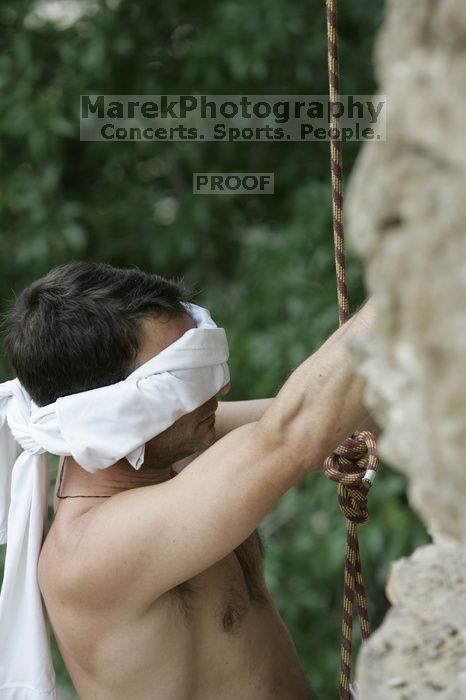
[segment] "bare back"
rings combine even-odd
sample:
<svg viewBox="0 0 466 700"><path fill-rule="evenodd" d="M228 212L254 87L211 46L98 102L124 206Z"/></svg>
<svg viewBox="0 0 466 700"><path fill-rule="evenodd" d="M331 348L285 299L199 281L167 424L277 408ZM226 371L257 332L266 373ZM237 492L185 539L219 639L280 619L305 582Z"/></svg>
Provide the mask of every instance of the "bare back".
<svg viewBox="0 0 466 700"><path fill-rule="evenodd" d="M39 578L50 621L62 656L81 700L212 700L241 698L245 700L310 700L311 694L292 641L267 590L263 576L261 544L256 531L232 552L200 573L155 598L149 606L141 608L140 603L115 587L112 570L106 571L112 594L107 595L101 584L94 585L86 564L97 556L94 533L100 504L80 516L75 516L77 505L68 502L57 513L42 549L39 565ZM125 493L106 502L107 511L114 501L111 518L117 520L125 506ZM131 508L134 506L135 488L132 492ZM74 571L72 579L64 572Z"/></svg>

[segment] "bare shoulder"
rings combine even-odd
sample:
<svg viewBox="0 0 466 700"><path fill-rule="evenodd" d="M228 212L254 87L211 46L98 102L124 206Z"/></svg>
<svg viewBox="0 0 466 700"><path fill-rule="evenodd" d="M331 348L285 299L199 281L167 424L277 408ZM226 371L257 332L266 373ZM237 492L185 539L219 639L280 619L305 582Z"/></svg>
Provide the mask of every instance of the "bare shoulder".
<svg viewBox="0 0 466 700"><path fill-rule="evenodd" d="M104 590L109 601L132 600L144 610L163 594L202 572L232 552L250 536L281 495L300 479L300 470L285 448L270 445L253 422L232 431L193 460L175 478L161 484L134 489L119 493L87 513L81 524L81 531L75 554L75 561L85 568L86 577L96 591Z"/></svg>

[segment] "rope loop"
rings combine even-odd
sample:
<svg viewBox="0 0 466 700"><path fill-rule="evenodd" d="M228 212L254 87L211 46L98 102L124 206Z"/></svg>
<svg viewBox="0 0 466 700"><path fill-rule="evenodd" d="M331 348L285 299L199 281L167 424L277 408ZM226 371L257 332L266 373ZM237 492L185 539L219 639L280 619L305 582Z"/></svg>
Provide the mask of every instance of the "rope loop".
<svg viewBox="0 0 466 700"><path fill-rule="evenodd" d="M338 484L338 500L341 511L348 520L355 524L361 524L367 521L368 517L367 494L373 482L379 464L375 437L368 431L362 431L353 434L349 437L327 457L324 463L324 471L327 477Z"/></svg>

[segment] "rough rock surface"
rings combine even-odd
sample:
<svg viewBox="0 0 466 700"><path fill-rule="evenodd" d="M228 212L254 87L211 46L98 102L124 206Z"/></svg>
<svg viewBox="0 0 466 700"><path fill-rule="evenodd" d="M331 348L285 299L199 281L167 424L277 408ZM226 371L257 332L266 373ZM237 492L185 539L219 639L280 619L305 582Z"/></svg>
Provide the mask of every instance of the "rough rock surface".
<svg viewBox="0 0 466 700"><path fill-rule="evenodd" d="M466 604L466 551L457 545L430 545L419 549L409 558L400 560L393 565L387 592L393 606L387 615L381 629L376 632L361 653L358 666L358 686L361 700L428 700L436 698L443 700L461 700L466 697Z"/></svg>
<svg viewBox="0 0 466 700"><path fill-rule="evenodd" d="M352 179L348 206L350 241L366 262L366 282L380 312L375 335L368 348L359 350L361 370L368 379L367 400L384 431L379 446L382 457L409 476L409 499L432 534L435 544L394 565L387 588L394 607L363 651L357 668L362 700L431 700L460 700L466 697L466 553L466 70L466 2L462 0L388 0L386 21L378 42L376 60L380 86L378 92L388 96L388 142L366 144ZM454 625L457 632L448 636L444 625Z"/></svg>
<svg viewBox="0 0 466 700"><path fill-rule="evenodd" d="M411 502L433 532L466 540L466 509L463 504L466 485L466 142L466 3L462 0L416 0L415 4L401 0L390 0L386 25L380 37L377 51L380 92L388 95L389 122L387 144L375 143L366 147L353 177L348 207L351 241L366 262L368 287L376 299L380 314L377 340L362 368L370 380L369 401L385 430L380 445L384 457L411 476Z"/></svg>

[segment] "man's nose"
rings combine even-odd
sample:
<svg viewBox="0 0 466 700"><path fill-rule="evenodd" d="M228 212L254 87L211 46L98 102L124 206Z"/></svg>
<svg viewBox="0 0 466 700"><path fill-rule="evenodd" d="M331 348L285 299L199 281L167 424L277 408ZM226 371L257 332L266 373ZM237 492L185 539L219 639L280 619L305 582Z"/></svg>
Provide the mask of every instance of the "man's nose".
<svg viewBox="0 0 466 700"><path fill-rule="evenodd" d="M230 382L225 385L218 391L218 395L224 395L230 392L231 384Z"/></svg>

